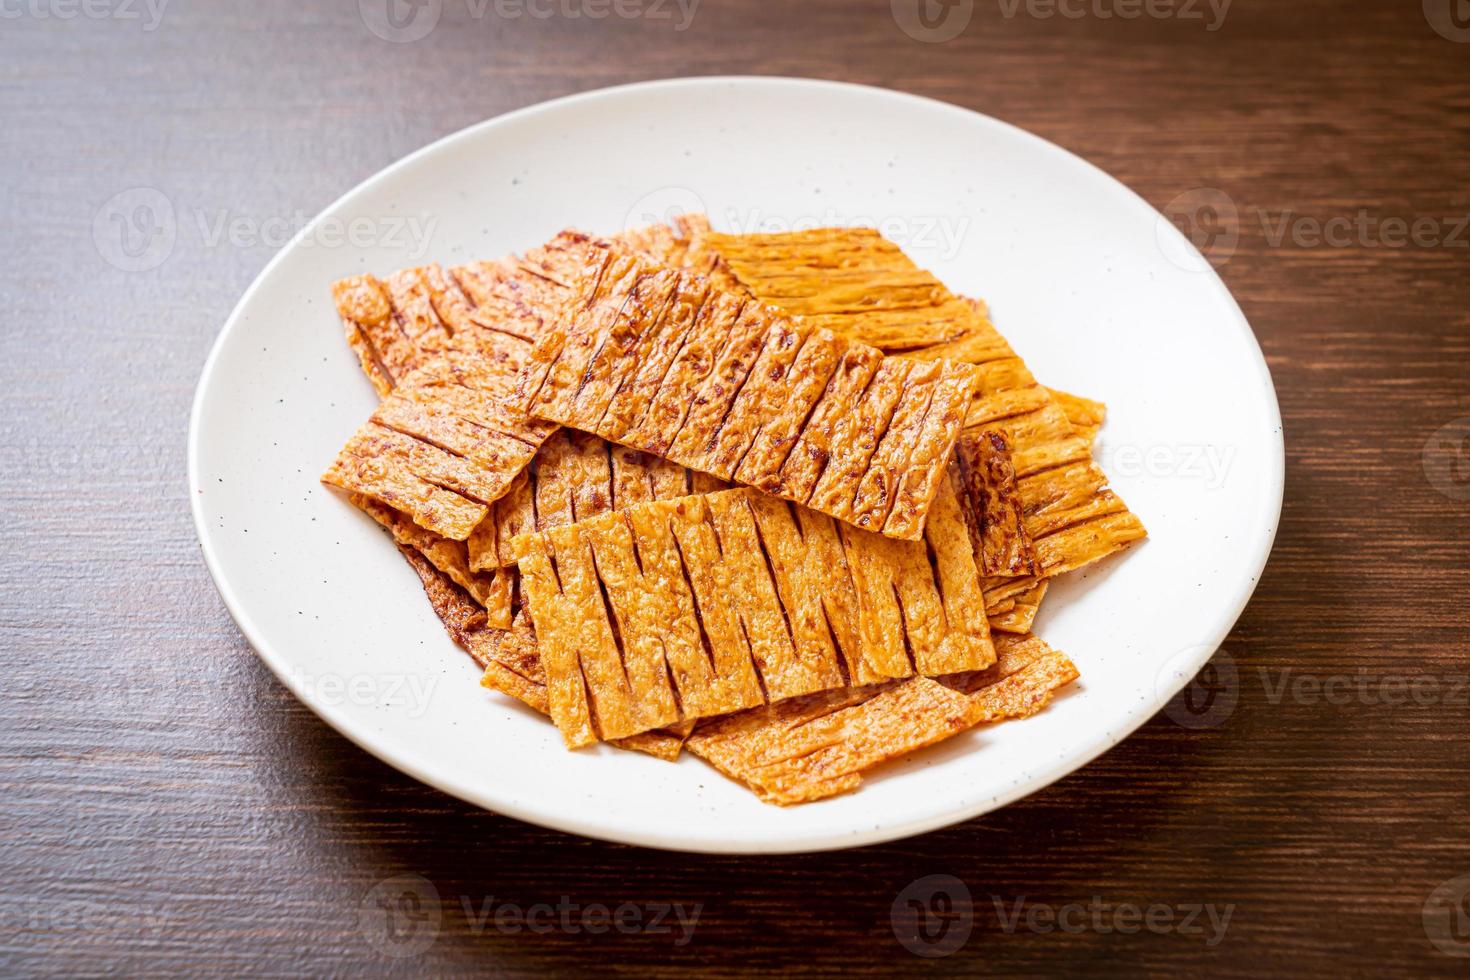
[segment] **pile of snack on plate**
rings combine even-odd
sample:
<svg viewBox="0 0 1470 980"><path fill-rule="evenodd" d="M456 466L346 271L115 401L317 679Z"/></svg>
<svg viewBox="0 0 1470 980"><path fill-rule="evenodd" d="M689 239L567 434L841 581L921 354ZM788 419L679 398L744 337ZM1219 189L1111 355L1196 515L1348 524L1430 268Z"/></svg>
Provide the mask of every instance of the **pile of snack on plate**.
<svg viewBox="0 0 1470 980"><path fill-rule="evenodd" d="M774 804L804 803L855 789L864 771L978 725L1033 715L1079 675L1071 660L1029 632L1051 580L1122 549L1146 535L1091 457L1104 406L1039 384L991 323L984 303L957 296L872 229L842 228L780 234L726 235L690 217L604 239L570 231L520 257L343 279L332 288L350 343L383 401L323 476L391 533L451 636L485 668L483 684L547 714L571 749L602 741L672 760L686 749Z"/></svg>

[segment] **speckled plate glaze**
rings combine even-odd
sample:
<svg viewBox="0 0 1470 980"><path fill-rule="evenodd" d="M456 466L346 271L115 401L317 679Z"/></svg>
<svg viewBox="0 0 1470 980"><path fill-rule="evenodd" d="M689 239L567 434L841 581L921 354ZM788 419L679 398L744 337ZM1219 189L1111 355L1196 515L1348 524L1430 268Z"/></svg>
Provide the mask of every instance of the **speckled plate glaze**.
<svg viewBox="0 0 1470 980"><path fill-rule="evenodd" d="M785 852L857 846L916 834L982 814L1043 788L1114 746L1167 703L1209 658L1241 612L1267 559L1280 510L1285 455L1274 389L1253 333L1221 281L1173 226L1122 184L1060 148L984 115L906 94L796 79L717 78L664 81L594 92L514 112L448 137L387 168L336 202L269 264L232 313L201 375L189 434L190 494L203 552L226 605L259 655L298 698L349 739L408 774L485 808L569 832L655 847L712 852ZM672 764L606 747L567 753L550 723L480 686L476 666L445 637L410 569L371 522L316 478L377 401L345 343L329 297L328 283L346 274L496 256L536 244L568 225L607 232L700 208L724 231L776 230L825 224L875 224L958 291L987 298L998 325L1044 383L1106 401L1111 411L1097 451L1116 488L1151 529L1148 543L1053 586L1036 631L1078 663L1083 679L1035 719L976 730L872 774L857 794L788 810L767 806L693 757ZM1229 692L1203 721L1223 722Z"/></svg>

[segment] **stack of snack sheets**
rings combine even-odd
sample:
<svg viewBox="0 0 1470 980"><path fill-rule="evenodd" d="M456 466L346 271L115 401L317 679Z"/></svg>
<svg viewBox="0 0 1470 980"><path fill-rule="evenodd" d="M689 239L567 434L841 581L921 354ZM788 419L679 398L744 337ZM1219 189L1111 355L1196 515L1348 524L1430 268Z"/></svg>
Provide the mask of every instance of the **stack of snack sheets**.
<svg viewBox="0 0 1470 980"><path fill-rule="evenodd" d="M1050 581L1144 538L1144 527L1111 490L1091 454L1104 406L1039 384L991 323L984 303L957 296L872 229L839 228L781 234L730 235L713 232L703 216L601 239L570 231L523 255L444 269L437 265L338 281L332 290L351 345L383 401L323 476L392 535L451 637L484 667L483 684L549 716L571 749L603 741L673 761L685 748L773 804L802 803L854 790L867 770L978 725L1031 716L1079 674L1072 661L1029 632Z"/></svg>

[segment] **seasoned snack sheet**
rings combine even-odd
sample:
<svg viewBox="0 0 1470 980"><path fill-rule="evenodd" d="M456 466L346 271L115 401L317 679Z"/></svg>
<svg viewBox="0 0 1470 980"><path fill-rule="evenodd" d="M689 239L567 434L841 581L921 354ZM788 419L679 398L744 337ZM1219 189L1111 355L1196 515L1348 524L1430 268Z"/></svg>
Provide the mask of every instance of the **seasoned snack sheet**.
<svg viewBox="0 0 1470 980"><path fill-rule="evenodd" d="M542 335L520 380L517 406L534 416L578 428L722 479L754 486L885 536L917 541L948 460L975 383L975 370L966 365L893 359L725 291L707 279L663 266L611 241L589 239L576 302L568 305L564 323ZM792 458L805 459L787 480L784 465Z"/></svg>
<svg viewBox="0 0 1470 980"><path fill-rule="evenodd" d="M1030 632L1049 585L1049 580L1041 580L1026 591L1007 601L1010 607L1002 611L992 611L987 608L987 618L992 631L1014 634L1024 634Z"/></svg>
<svg viewBox="0 0 1470 980"><path fill-rule="evenodd" d="M784 235L721 236L696 214L599 241L571 231L520 257L346 278L332 287L349 342L384 402L324 476L393 536L451 637L485 669L482 683L552 717L572 747L601 739L672 761L685 745L768 802L790 805L853 790L870 768L981 723L1034 714L1077 675L1073 664L1029 633L1051 577L1097 559L1144 535L1089 457L1107 410L1101 402L1040 386L990 323L985 303L958 297L870 229L828 229Z"/></svg>
<svg viewBox="0 0 1470 980"><path fill-rule="evenodd" d="M1037 580L1033 573L1017 577L989 575L984 581L986 612L991 629L1014 634L1030 633L1048 586L1048 580ZM1009 447L1006 443L997 479L983 488L982 493L997 493L1000 499L995 506L998 513L1011 513L1019 503L1019 494L1009 473L1013 474L1013 466L1009 461ZM1079 409L1069 413L1069 419L1078 431L1091 441L1095 439L1106 409L1102 403L1077 396L1067 395ZM973 441L986 440L992 449L998 449L995 439L1004 442L1004 436L994 429L962 436L956 448L956 465L961 465L961 459L973 450ZM982 567L996 567L995 556L1006 554L1007 539L1003 539L988 548L983 540L979 546ZM961 499L966 506L967 520L973 538L980 526L970 509L980 497L974 487L966 487ZM1035 563L1034 548L1025 534L1026 547ZM1084 427L1095 423L1094 429Z"/></svg>
<svg viewBox="0 0 1470 980"><path fill-rule="evenodd" d="M471 567L477 571L514 565L509 542L518 535L551 529L637 504L680 497L728 486L711 478L697 482L693 471L646 453L624 447L586 433L563 429L553 435L543 444L519 480L497 503L468 540Z"/></svg>
<svg viewBox="0 0 1470 980"><path fill-rule="evenodd" d="M571 747L829 689L888 678L983 669L994 659L979 576L953 487L945 480L924 542L902 542L837 523L824 515L745 489L646 504L516 539L514 544L547 678L551 715Z"/></svg>
<svg viewBox="0 0 1470 980"><path fill-rule="evenodd" d="M626 231L609 237L651 257L663 264L685 270L709 279L721 288L738 293L746 292L719 254L710 244L712 233L707 216L703 214L682 214L673 217L667 224L660 223Z"/></svg>
<svg viewBox="0 0 1470 980"><path fill-rule="evenodd" d="M981 376L965 419L967 430L995 429L1003 433L1011 446L1028 531L1035 544L1042 578L1058 575L1097 560L1145 536L1143 525L1108 487L1105 475L1091 460L1090 443L1102 406L1083 399L1068 399L1067 410L1037 382L989 320L983 302L960 298L873 229L836 228L773 235L705 235L704 244L718 253L745 287L760 301L802 316L805 322L914 359L945 359L974 365ZM1068 412L1079 420L1075 429Z"/></svg>
<svg viewBox="0 0 1470 980"><path fill-rule="evenodd" d="M556 426L527 416L511 405L512 375L496 362L466 355L436 358L401 381L347 444L323 477L324 482L374 499L408 515L419 526L455 541L465 541L489 512L489 506L508 490Z"/></svg>
<svg viewBox="0 0 1470 980"><path fill-rule="evenodd" d="M794 233L734 235L711 232L703 237L704 244L722 259L736 279L761 301L802 317L811 325L893 353L957 340L967 332L969 310L924 271L901 266L889 261L890 242L871 229L838 228Z"/></svg>
<svg viewBox="0 0 1470 980"><path fill-rule="evenodd" d="M1090 444L1094 443L1106 419L1106 405L1102 402L1054 389L1046 389L1062 410L1078 436L1084 439Z"/></svg>
<svg viewBox="0 0 1470 980"><path fill-rule="evenodd" d="M561 235L525 254L444 268L436 264L400 270L382 279L366 273L345 278L332 285L334 301L350 344L380 395L386 396L399 381L447 350L519 364L529 354L532 344L559 315L585 257L581 235ZM659 261L704 275L731 290L741 290L720 259L707 245L708 221L701 215L677 217L672 224L630 230L612 238Z"/></svg>
<svg viewBox="0 0 1470 980"><path fill-rule="evenodd" d="M1018 492L1010 449L1004 436L997 429L963 435L956 446L956 466L972 544L984 575L992 577L1015 577L1033 575L1038 571L1034 547L1025 528L1023 505Z"/></svg>
<svg viewBox="0 0 1470 980"><path fill-rule="evenodd" d="M401 270L383 279L363 273L336 282L331 289L349 341L373 385L385 396L410 374L449 351L519 368L548 320L555 320L570 294L569 286L583 258L579 240L559 237L521 256L469 263L446 270L436 265Z"/></svg>
<svg viewBox="0 0 1470 980"><path fill-rule="evenodd" d="M349 277L333 284L334 299L349 340L371 382L386 397L400 380L441 355L487 358L514 371L524 362L534 341L572 295L569 285L585 257L580 236L560 236L522 256L469 263L446 270L436 265L401 270L382 279L367 274ZM738 289L718 258L701 243L709 226L702 216L684 216L663 224L628 231L614 238L665 263L691 269ZM491 510L467 539L472 570L481 572L514 564L502 551L503 541L524 530L536 493L533 462L530 488L513 484L505 503ZM690 472L660 459L644 456L655 499L668 499L690 492ZM632 459L624 467L631 495L639 478L640 460ZM543 515L531 526L544 529L557 523L555 515ZM680 481L685 488L675 493L672 485ZM508 520L513 531L500 530Z"/></svg>
<svg viewBox="0 0 1470 980"><path fill-rule="evenodd" d="M1027 717L1042 709L1058 691L1079 676L1072 662L1033 636L996 638L997 664L983 672L936 680L922 677L870 687L826 692L699 723L687 743L691 752L752 789L762 800L782 806L808 802L855 790L863 774L879 764L943 740L976 725Z"/></svg>

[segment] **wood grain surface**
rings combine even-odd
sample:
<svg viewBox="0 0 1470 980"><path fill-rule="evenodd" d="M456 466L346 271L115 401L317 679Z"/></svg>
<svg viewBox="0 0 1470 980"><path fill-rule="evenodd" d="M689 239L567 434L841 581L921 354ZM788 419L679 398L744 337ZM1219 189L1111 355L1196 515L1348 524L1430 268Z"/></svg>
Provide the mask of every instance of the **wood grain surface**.
<svg viewBox="0 0 1470 980"><path fill-rule="evenodd" d="M932 5L925 21L906 0L702 0L687 26L677 3L624 4L625 18L597 0L443 1L436 29L416 42L387 42L367 28L381 1L13 0L0 5L0 355L2 713L0 717L0 973L459 974L543 975L944 974L1465 975L1470 966L1470 721L1470 227L1470 23L1445 0L1235 0L1220 23L1209 3L1070 0L995 0ZM714 73L791 74L855 80L935 97L993 114L1076 151L1201 230L1268 355L1285 417L1289 475L1279 539L1256 596L1227 643L1238 704L1219 726L1191 729L1162 714L1094 765L999 813L917 839L850 852L761 859L684 856L580 840L477 810L403 776L352 746L294 700L253 656L217 596L201 561L187 506L184 448L190 398L207 352L231 307L276 249L268 234L211 240L220 216L255 227L307 218L368 175L444 133L550 97L638 79ZM136 187L158 192L176 209L177 238L165 259L144 271L109 202ZM592 932L582 913L627 904L648 917L659 903L701 909L693 931ZM518 930L497 908L551 905L551 931ZM951 906L904 888L932 874L950 877ZM946 14L971 18L956 38L933 42ZM896 920L930 925L922 942L896 938ZM1419 242L1385 243L1421 218ZM973 932L951 956L942 953L969 918ZM1330 242L1311 230L1336 218Z"/></svg>

